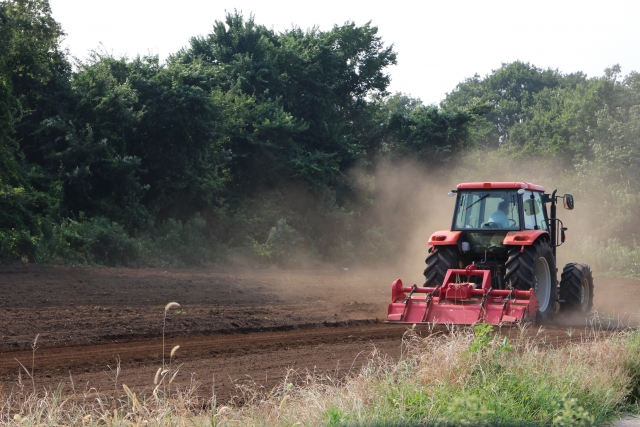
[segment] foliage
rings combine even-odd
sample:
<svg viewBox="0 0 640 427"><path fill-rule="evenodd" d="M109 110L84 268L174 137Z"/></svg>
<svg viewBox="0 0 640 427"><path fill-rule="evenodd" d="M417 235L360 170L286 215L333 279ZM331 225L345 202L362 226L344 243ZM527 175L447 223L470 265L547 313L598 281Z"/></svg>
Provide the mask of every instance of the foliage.
<svg viewBox="0 0 640 427"><path fill-rule="evenodd" d="M100 263L118 266L135 266L141 251L140 242L130 237L121 225L102 217L87 219L81 216L78 221L68 218L59 226L54 227L48 240L47 248L50 256L59 257L65 262L71 264L84 265Z"/></svg>
<svg viewBox="0 0 640 427"><path fill-rule="evenodd" d="M279 33L236 11L214 25L209 35L195 37L163 64L157 56L126 58L96 50L73 66L60 44L65 32L52 16L48 0L0 0L0 203L0 256L42 262L59 258L81 263L188 265L241 259L256 264L298 265L303 262L391 263L416 226L391 226L378 211L385 206L384 181L375 176L379 164L402 170L409 162L443 181L503 179L517 169L516 180L553 179L552 185L563 185L600 220L580 220L580 229L590 229L589 236L578 236L581 248L594 247L588 241L611 241L609 252L635 251L640 193L640 74L632 71L624 77L618 65L604 71L603 76L589 77L582 73L565 74L518 61L504 65L483 77L476 75L458 84L440 105L426 105L406 94L388 94L389 69L398 59L392 45L386 45L371 22L358 27L351 21L328 30L293 28ZM633 268L602 250L597 262L600 269L620 269L634 275ZM95 245L99 230L112 237L110 250ZM75 232L83 243L71 244Z"/></svg>
<svg viewBox="0 0 640 427"><path fill-rule="evenodd" d="M640 249L635 243L631 246L623 246L618 239L611 239L604 245L593 240L588 240L584 239L582 243L580 250L582 257L598 270L604 272L617 276L636 278L640 277Z"/></svg>
<svg viewBox="0 0 640 427"><path fill-rule="evenodd" d="M409 158L418 159L421 163L438 165L444 162L450 162L465 148L470 147L469 125L476 117L467 111L453 112L442 111L435 106L419 106L409 112L402 111L396 112L391 116L388 125L389 139L385 147L390 158Z"/></svg>
<svg viewBox="0 0 640 427"><path fill-rule="evenodd" d="M227 16L225 22L218 21L209 36L192 38L189 46L173 56L170 62L171 66L196 67L210 71L211 79L203 82L202 88L217 87L228 104L234 105L232 120L225 120L232 128L226 129L225 148L231 152L231 175L240 177L243 190L277 186L283 179L300 181L317 189L335 185L341 171L353 164L364 149L363 142L353 131L368 103L367 98L376 94L384 94L390 78L382 70L396 62L396 56L391 47L385 47L375 28L369 24L359 27L352 23L334 27L331 31L323 32L314 28L305 32L296 27L279 35L254 21L253 15L246 20L237 12Z"/></svg>
<svg viewBox="0 0 640 427"><path fill-rule="evenodd" d="M196 213L195 217L185 222L178 220L169 219L159 224L155 229L152 236L152 255L158 265L188 265L199 265L213 258L219 249L219 245L215 238L208 231L206 220Z"/></svg>
<svg viewBox="0 0 640 427"><path fill-rule="evenodd" d="M537 68L530 64L517 61L509 64L502 64L502 67L483 79L477 74L461 83L450 93L442 103L444 108L448 110L457 110L461 108L487 106L486 120L494 125L494 129L490 144L496 146L508 138L510 128L528 117L527 107L532 104L535 94L545 89L558 87L563 77L557 70L545 70ZM570 81L574 80L577 76L567 76Z"/></svg>
<svg viewBox="0 0 640 427"><path fill-rule="evenodd" d="M483 323L474 327L475 338L472 344L469 348L469 352L476 353L482 351L487 348L490 343L492 339L493 328L490 324Z"/></svg>

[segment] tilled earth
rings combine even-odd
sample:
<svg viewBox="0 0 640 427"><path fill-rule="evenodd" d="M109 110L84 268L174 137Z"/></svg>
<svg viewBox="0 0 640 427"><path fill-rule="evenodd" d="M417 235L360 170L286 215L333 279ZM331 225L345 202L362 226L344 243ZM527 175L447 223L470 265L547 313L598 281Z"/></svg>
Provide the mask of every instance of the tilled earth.
<svg viewBox="0 0 640 427"><path fill-rule="evenodd" d="M34 368L36 386L47 388L63 384L67 390L85 394L90 390L108 393L116 386L115 373L120 365L117 382L142 392L151 392L155 372L162 363L162 334L164 306L171 301L180 302L180 307L169 310L166 320L166 353L175 345L181 345L172 364L181 366L176 382L179 386L196 381L225 401L235 396L239 400L247 390L268 390L294 371L303 376L308 372L344 375L360 367L374 351L392 358L400 357L405 326L383 325L394 273L386 271L358 271L339 269L311 270L246 270L202 269L180 270L49 267L15 264L0 264L0 383L5 391L16 388L21 363L31 370L33 341L37 337ZM639 283L631 280L596 279L596 303L601 319L611 320L612 327L630 323L640 307ZM584 319L560 319L564 326L548 327L546 333L555 341L565 341L569 336L565 327L585 327Z"/></svg>

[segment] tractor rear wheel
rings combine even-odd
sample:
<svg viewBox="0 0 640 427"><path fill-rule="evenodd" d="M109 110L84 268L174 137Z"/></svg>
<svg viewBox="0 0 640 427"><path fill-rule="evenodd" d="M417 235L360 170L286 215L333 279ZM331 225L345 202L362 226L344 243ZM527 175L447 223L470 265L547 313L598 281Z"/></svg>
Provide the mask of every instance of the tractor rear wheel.
<svg viewBox="0 0 640 427"><path fill-rule="evenodd" d="M507 287L522 290L534 289L535 295L539 302L538 317L539 321L548 321L553 319L556 309L557 284L555 258L549 242L543 239L539 239L533 244L525 247L521 253L521 246L514 246L509 249L505 277Z"/></svg>
<svg viewBox="0 0 640 427"><path fill-rule="evenodd" d="M460 255L457 246L453 245L445 245L441 246L433 246L432 252L428 256L425 261L427 265L424 271L425 281L423 287L435 287L443 284L446 273L448 269L457 268L459 267L459 259Z"/></svg>
<svg viewBox="0 0 640 427"><path fill-rule="evenodd" d="M561 276L560 287L560 299L561 311L582 313L586 315L591 309L593 305L593 291L594 289L592 271L588 265L576 263L569 263L564 268Z"/></svg>

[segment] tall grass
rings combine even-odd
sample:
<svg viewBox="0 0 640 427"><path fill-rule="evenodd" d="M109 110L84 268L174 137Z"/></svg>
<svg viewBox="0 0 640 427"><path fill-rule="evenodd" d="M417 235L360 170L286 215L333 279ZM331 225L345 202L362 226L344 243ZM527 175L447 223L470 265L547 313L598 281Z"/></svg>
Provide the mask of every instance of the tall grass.
<svg viewBox="0 0 640 427"><path fill-rule="evenodd" d="M525 334L511 342L503 336L490 337L489 331L481 327L475 334L466 329L423 339L414 334L406 336L410 349L406 357L397 362L376 358L358 374L339 386L317 382L292 389L289 410L272 411L251 409L244 411L245 423L252 424L257 417L265 425L276 424L291 425L298 421L304 425L510 425L593 425L612 419L623 411L634 410L631 394L637 380L640 334L628 331L603 340L594 334L583 341L555 348L545 341L543 331L535 338L526 338Z"/></svg>
<svg viewBox="0 0 640 427"><path fill-rule="evenodd" d="M37 394L28 392L24 387L4 397L0 406L0 423L19 425L104 425L109 426L142 425L172 426L179 425L316 426L517 425L600 425L627 412L637 412L640 374L640 331L629 330L604 337L595 331L571 335L571 342L555 345L547 340L545 331L522 331L512 341L484 326L474 329L456 329L424 338L410 330L403 340L405 351L400 360L394 361L374 351L365 365L347 378L290 371L282 382L267 394L257 387L238 389L243 398L244 405L219 405L212 390L192 380L190 386L150 396L137 396L125 386L122 396L103 395L94 390L86 390L82 395L64 396L59 389Z"/></svg>

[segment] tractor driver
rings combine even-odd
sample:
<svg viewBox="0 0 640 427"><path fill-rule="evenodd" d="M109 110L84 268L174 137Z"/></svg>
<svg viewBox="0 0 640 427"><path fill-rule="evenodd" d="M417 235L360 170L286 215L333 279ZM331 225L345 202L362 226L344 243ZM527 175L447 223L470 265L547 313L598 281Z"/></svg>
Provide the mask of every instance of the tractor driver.
<svg viewBox="0 0 640 427"><path fill-rule="evenodd" d="M509 213L509 202L503 201L498 204L498 208L496 212L495 212L490 216L489 221L498 224L502 228L511 228L511 227L508 215Z"/></svg>

